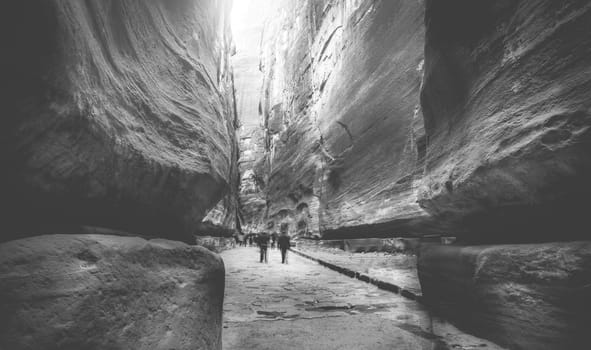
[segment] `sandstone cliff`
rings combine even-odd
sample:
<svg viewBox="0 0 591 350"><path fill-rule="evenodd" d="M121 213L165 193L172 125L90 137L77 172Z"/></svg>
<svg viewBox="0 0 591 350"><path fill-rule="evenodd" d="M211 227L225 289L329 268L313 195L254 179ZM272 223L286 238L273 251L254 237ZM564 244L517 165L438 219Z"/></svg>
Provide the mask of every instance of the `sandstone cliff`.
<svg viewBox="0 0 591 350"><path fill-rule="evenodd" d="M266 139L263 175L268 211L268 227L276 231L279 225L288 225L290 232L305 235L343 236L352 235L390 235L396 233L409 233L424 229L426 214L416 203L416 186L422 175L421 162L425 147L419 98L423 59L423 8L420 2L396 1L285 1L279 1L264 30L261 64L265 77L261 102Z"/></svg>
<svg viewBox="0 0 591 350"><path fill-rule="evenodd" d="M266 152L254 163L259 164L257 177L264 185L268 227L288 223L292 233L320 234L324 237L377 236L435 233L456 235L477 242L531 241L585 238L585 202L591 192L587 179L591 175L588 89L590 79L586 57L591 44L588 6L580 2L510 1L492 4L483 1L417 2L391 1L282 1L276 2L263 33L260 65L265 79L260 98Z"/></svg>
<svg viewBox="0 0 591 350"><path fill-rule="evenodd" d="M257 126L253 127L243 126L240 132L240 146L241 152L240 163L241 174L240 197L242 225L243 231L247 233L256 233L264 231L267 227L266 214L267 216L267 203L265 195L265 149L264 142L265 136L263 131Z"/></svg>
<svg viewBox="0 0 591 350"><path fill-rule="evenodd" d="M526 241L578 238L588 239L587 218L591 171L591 101L588 96L591 79L589 55L591 44L591 9L588 3L577 1L510 1L496 2L457 0L447 2L427 1L426 22L425 71L422 100L428 144L425 177L420 196L420 204L441 223L452 222L456 230L476 241L491 240L503 241L514 240Z"/></svg>
<svg viewBox="0 0 591 350"><path fill-rule="evenodd" d="M263 119L261 107L262 88L264 76L260 66L261 57L261 39L267 17L275 8L274 2L266 0L242 0L234 3L233 18L233 33L235 41L236 51L231 60L233 69L235 73L236 108L240 123L239 135L240 153L239 167L241 176L240 192L241 228L245 233L260 232L266 228L266 200L264 192L265 132L263 128Z"/></svg>
<svg viewBox="0 0 591 350"><path fill-rule="evenodd" d="M3 52L0 63L3 92L0 160L3 166L0 184L3 229L0 240L0 349L221 349L221 328L224 281L224 267L219 257L207 250L173 241L85 234L49 235L15 239L42 233L62 233L109 232L162 237L194 243L194 233L225 233L236 228L239 182L237 128L232 74L229 62L231 43L228 18L231 2L219 0L87 0L27 0L0 4L0 17Z"/></svg>
<svg viewBox="0 0 591 350"><path fill-rule="evenodd" d="M238 156L231 71L228 63L231 41L228 18L230 2L207 0L144 1L138 0L112 1L28 1L2 3L2 35L6 37L1 62L3 91L7 91L2 130L2 203L9 227L18 227L19 235L37 231L25 225L41 226L69 224L94 225L190 241L204 215L225 196L235 196L238 176L236 161ZM9 239L11 234L2 233L2 240Z"/></svg>
<svg viewBox="0 0 591 350"><path fill-rule="evenodd" d="M591 103L589 92L591 85L591 5L582 1L446 1L428 0L426 4L425 71L422 92L422 103L427 141L425 176L422 183L419 197L420 205L433 216L435 222L452 228L449 232L476 246L423 246L419 258L419 271L425 302L441 310L452 320L510 348L537 349L584 348L590 297L590 257L587 203L591 190L588 180L591 176ZM502 243L495 246L481 246L482 243Z"/></svg>
<svg viewBox="0 0 591 350"><path fill-rule="evenodd" d="M249 164L259 187L252 190L267 202L243 206L246 222L256 215L259 228L276 232L287 226L292 234L333 238L419 235L426 241L429 234L457 236L456 246L424 245L418 258L424 301L443 312L451 320L501 344L514 348L558 349L579 347L589 318L580 311L589 306L589 266L588 200L591 196L591 101L589 93L591 86L591 5L584 1L508 0L347 1L343 0L301 1L275 1L262 37L260 69L265 73L259 108L263 118L264 151L254 152Z"/></svg>

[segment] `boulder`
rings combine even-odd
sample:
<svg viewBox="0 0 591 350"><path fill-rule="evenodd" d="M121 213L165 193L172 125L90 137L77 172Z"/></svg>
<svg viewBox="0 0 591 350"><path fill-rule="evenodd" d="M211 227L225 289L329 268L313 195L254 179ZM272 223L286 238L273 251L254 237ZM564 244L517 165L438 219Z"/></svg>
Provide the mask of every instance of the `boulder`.
<svg viewBox="0 0 591 350"><path fill-rule="evenodd" d="M588 328L591 318L591 242L558 243L480 246L460 246L425 244L421 246L418 261L418 271L424 301L447 318L467 330L511 349L532 349L549 350L587 348Z"/></svg>
<svg viewBox="0 0 591 350"><path fill-rule="evenodd" d="M99 226L188 241L205 215L226 195L237 195L238 173L236 165L238 156L232 82L228 56L231 50L229 27L230 1L204 0L128 0L52 1L24 0L16 2L3 2L0 8L4 49L0 59L1 83L4 94L0 157L3 167L0 189L5 224L12 228L0 234L0 241L40 232L34 228L69 224Z"/></svg>
<svg viewBox="0 0 591 350"><path fill-rule="evenodd" d="M587 2L575 0L560 1L546 0L507 1L465 0L427 0L426 7L425 69L421 99L428 145L426 156L426 173L419 196L421 206L443 224L450 224L456 233L473 237L473 241L522 242L588 239L588 199L591 193L591 156L591 100L588 95L591 84L591 62L589 56L591 45L591 8Z"/></svg>
<svg viewBox="0 0 591 350"><path fill-rule="evenodd" d="M12 241L0 245L0 348L13 350L58 349L163 349L221 349L222 309L224 290L224 267L221 258L206 249L172 241L98 235L46 235Z"/></svg>

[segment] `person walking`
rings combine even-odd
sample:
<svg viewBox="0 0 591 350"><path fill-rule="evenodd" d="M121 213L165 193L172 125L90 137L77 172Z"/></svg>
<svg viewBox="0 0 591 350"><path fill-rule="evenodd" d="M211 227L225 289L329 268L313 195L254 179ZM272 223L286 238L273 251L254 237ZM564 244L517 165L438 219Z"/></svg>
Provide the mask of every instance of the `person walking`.
<svg viewBox="0 0 591 350"><path fill-rule="evenodd" d="M268 234L264 232L258 237L258 238L257 242L259 246L260 250L260 262L263 263L263 259L265 263L268 263L268 254L267 252L270 238Z"/></svg>
<svg viewBox="0 0 591 350"><path fill-rule="evenodd" d="M278 241L278 245L281 252L282 262L282 264L287 264L287 251L290 247L291 245L290 240L290 236L286 233L288 232L284 232L279 236Z"/></svg>
<svg viewBox="0 0 591 350"><path fill-rule="evenodd" d="M277 237L277 234L275 233L274 232L271 236L271 249L275 249Z"/></svg>

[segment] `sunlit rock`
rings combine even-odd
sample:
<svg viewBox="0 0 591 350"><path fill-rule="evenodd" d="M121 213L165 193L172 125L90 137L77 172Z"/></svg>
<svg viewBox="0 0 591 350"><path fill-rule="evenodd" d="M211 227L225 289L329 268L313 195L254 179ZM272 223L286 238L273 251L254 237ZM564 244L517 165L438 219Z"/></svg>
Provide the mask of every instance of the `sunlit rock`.
<svg viewBox="0 0 591 350"><path fill-rule="evenodd" d="M267 181L265 191L267 197L269 226L287 225L291 234L335 236L391 235L398 233L415 233L424 230L427 216L416 202L417 184L422 175L422 161L425 145L419 99L423 62L424 13L421 2L410 1L278 1L263 34L260 66L265 75L261 106L266 134Z"/></svg>
<svg viewBox="0 0 591 350"><path fill-rule="evenodd" d="M228 58L231 48L229 29L229 1L200 0L152 1L129 0L119 1L40 1L27 0L1 3L4 48L1 60L3 103L1 201L8 219L2 224L19 228L2 233L2 240L36 231L36 226L80 224L100 226L190 241L202 218L226 195L236 195L238 173L236 167L237 151L232 81Z"/></svg>

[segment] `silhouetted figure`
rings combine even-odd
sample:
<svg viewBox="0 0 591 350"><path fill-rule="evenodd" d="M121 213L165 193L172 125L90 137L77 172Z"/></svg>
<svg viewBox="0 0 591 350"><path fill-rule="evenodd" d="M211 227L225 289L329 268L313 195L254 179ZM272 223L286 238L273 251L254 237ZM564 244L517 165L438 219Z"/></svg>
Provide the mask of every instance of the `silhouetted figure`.
<svg viewBox="0 0 591 350"><path fill-rule="evenodd" d="M277 235L276 233L272 233L271 238L271 248L274 249L275 249L275 247L277 239Z"/></svg>
<svg viewBox="0 0 591 350"><path fill-rule="evenodd" d="M264 259L264 263L268 263L268 247L270 238L268 234L266 233L262 233L258 238L257 242L259 246L260 250L260 262L262 263Z"/></svg>
<svg viewBox="0 0 591 350"><path fill-rule="evenodd" d="M285 232L279 236L278 241L278 245L281 252L282 259L282 263L287 263L287 251L290 247L291 245L290 240L290 236Z"/></svg>

